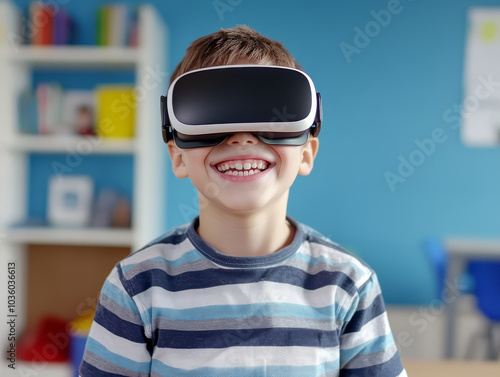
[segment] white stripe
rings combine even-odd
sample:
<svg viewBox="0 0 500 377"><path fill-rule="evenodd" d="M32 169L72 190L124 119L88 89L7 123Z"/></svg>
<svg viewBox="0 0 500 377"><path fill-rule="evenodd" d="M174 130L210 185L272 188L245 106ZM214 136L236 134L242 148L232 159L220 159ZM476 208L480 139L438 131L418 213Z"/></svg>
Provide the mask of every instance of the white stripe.
<svg viewBox="0 0 500 377"><path fill-rule="evenodd" d="M364 264L354 256L342 251L341 249L332 248L321 244L310 244L310 255L315 258L322 257L328 259L333 263L338 263L347 264L339 270L347 274L354 282L357 288L361 287L371 277L372 273L369 267Z"/></svg>
<svg viewBox="0 0 500 377"><path fill-rule="evenodd" d="M386 313L384 312L367 323L357 332L345 334L341 336L341 349L348 349L353 348L362 344L370 341L381 336L387 335L391 332Z"/></svg>
<svg viewBox="0 0 500 377"><path fill-rule="evenodd" d="M140 343L136 343L121 337L115 335L94 321L90 332L89 337L100 343L111 352L137 362L149 362L151 359L149 354L144 344Z"/></svg>
<svg viewBox="0 0 500 377"><path fill-rule="evenodd" d="M310 252L308 254L307 250L304 254L306 255L310 254L314 258L320 258L322 257L328 259L333 263L351 264L361 271L362 276L371 272L369 268L352 255L346 253L341 250L336 248L332 248L321 244L317 244L311 243L309 248Z"/></svg>
<svg viewBox="0 0 500 377"><path fill-rule="evenodd" d="M281 283L267 281L247 284L221 286L177 292L171 292L156 286L152 287L136 296L138 300L144 303L151 303L154 296L154 305L159 308L182 309L198 308L213 305L238 305L272 303L287 303L319 308L333 305L336 300L343 303L349 295L343 290L336 286L328 286L310 291L299 287Z"/></svg>
<svg viewBox="0 0 500 377"><path fill-rule="evenodd" d="M338 347L328 348L300 347L232 347L223 349L186 349L156 348L154 358L171 367L189 370L206 367L218 368L245 367L249 368L267 366L290 366L294 367L307 366L313 366L337 360L339 355Z"/></svg>
<svg viewBox="0 0 500 377"><path fill-rule="evenodd" d="M131 265L137 264L147 260L155 258L160 257L164 258L169 261L173 261L182 257L185 253L190 251L194 249L192 244L187 237L184 241L177 245L173 244L155 244L128 257L122 262L122 266L125 268Z"/></svg>

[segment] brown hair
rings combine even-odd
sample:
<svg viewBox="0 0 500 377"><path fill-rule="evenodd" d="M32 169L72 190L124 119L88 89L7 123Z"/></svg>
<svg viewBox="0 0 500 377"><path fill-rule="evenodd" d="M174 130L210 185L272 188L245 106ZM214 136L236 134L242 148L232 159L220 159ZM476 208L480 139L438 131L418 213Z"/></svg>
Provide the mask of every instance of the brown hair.
<svg viewBox="0 0 500 377"><path fill-rule="evenodd" d="M238 26L231 28L223 29L195 40L191 44L186 50L186 54L174 71L169 82L171 83L179 76L189 71L201 68L223 65L237 64L241 61L245 61L245 63L262 64L267 64L302 69L293 57L280 42L274 41L264 36L247 26Z"/></svg>

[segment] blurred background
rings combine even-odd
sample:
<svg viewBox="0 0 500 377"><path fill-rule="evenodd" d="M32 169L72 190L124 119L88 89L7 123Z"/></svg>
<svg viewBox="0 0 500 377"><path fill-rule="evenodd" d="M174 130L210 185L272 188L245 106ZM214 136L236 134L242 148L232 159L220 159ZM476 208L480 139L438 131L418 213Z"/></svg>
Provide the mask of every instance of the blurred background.
<svg viewBox="0 0 500 377"><path fill-rule="evenodd" d="M447 241L459 248L475 251L475 241L500 255L495 239L500 239L500 201L495 200L500 190L500 178L496 166L500 159L495 132L491 143L468 143L463 133L464 107L467 117L483 104L492 102L500 85L500 74L487 66L470 73L467 49L474 37L471 9L487 7L492 18L479 25L477 37L500 51L500 17L495 13L500 7L500 0L372 0L368 1L210 0L163 1L149 0L166 29L152 30L148 41L127 39L124 45L153 42L162 55L158 65L151 60L145 72L158 79L156 89L165 93L170 75L192 40L222 28L245 24L270 38L282 42L312 78L323 99L324 120L320 140L320 150L312 175L298 178L291 191L289 215L318 230L362 258L377 272L388 308L395 337L403 356L408 359L438 359L447 356L446 344L447 308L454 307L454 357L488 359L489 319L478 309L471 277L459 271L461 285L456 289L454 280L444 285L448 254ZM133 229L136 212L134 198L147 194L134 183L137 179L134 153L93 152L91 148L67 175L92 175L93 201L98 202L104 190L112 190L115 205L121 197L123 206L110 212L123 223L114 228L126 229L131 211ZM190 221L197 213L197 195L189 181L175 179L164 149L148 159L149 175L165 178L150 180L163 191L150 204L160 215L153 226L158 235L167 229ZM46 197L54 190L49 184L51 175L68 165L68 151L63 147L58 151L28 151L25 216L28 222L45 220L51 210ZM33 68L30 87L35 91L39 84L59 82L63 91L93 89L103 82L109 85L120 83L141 84L137 71L108 69L103 72L72 67L61 70L54 61L53 67ZM73 23L73 33L66 43L79 46L107 45L115 43L103 40L102 11L103 1L51 0L66 11ZM26 267L43 263L43 248L59 260L56 250L37 240L25 241L30 244ZM159 123L134 125L140 135L161 139ZM129 247L118 243L104 270L130 251ZM484 85L477 101L463 102L475 82ZM32 1L16 0L15 4L25 19L29 18ZM132 239L132 249L148 241L155 234L146 232L147 236ZM5 230L6 243L22 240L23 234L9 236L11 230ZM133 9L143 2L122 0L118 3ZM429 251L429 241L434 241L440 251ZM103 282L98 280L92 288L94 293ZM447 287L452 296L441 295ZM89 266L96 260L86 256ZM467 261L458 267L466 271ZM32 318L33 328L39 319ZM10 185L3 178L1 185Z"/></svg>

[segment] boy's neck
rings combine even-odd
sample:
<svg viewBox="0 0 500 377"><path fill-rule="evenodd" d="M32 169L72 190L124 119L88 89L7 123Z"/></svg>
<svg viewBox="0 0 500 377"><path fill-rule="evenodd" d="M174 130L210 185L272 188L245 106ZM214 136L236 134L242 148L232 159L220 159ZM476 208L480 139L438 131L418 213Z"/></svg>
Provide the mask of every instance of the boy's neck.
<svg viewBox="0 0 500 377"><path fill-rule="evenodd" d="M286 218L286 208L274 208L270 211L257 211L249 213L229 213L219 208L209 207L200 210L198 233L202 239L218 251L226 255L242 257L251 257L267 255L276 252L291 243L295 234L295 229Z"/></svg>

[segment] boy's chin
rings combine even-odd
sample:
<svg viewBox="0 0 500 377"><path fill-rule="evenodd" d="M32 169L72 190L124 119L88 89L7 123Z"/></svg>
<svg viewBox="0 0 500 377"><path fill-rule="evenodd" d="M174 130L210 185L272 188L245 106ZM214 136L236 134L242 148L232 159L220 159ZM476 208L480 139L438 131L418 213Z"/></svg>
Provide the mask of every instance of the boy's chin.
<svg viewBox="0 0 500 377"><path fill-rule="evenodd" d="M253 193L248 193L244 194L240 193L235 194L229 193L222 194L221 197L214 199L215 198L210 199L210 203L230 214L251 214L259 212L264 212L267 210L274 210L276 202L281 202L275 198L267 198L263 195L255 192ZM203 208L203 203L200 201L200 209ZM207 208L212 206L210 205L205 207ZM284 201L286 204L286 197ZM205 198L204 200L209 200Z"/></svg>
<svg viewBox="0 0 500 377"><path fill-rule="evenodd" d="M218 207L230 213L236 213L247 214L262 210L264 210L267 204L258 200L235 200L222 200L217 203Z"/></svg>

